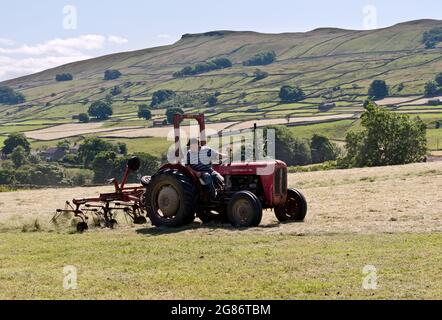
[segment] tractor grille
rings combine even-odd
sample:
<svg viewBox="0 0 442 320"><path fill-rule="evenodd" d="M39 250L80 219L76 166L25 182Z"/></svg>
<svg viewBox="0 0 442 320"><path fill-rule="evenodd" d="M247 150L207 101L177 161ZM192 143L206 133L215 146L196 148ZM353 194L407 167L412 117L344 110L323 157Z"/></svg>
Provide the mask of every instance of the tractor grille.
<svg viewBox="0 0 442 320"><path fill-rule="evenodd" d="M275 173L274 190L274 194L277 195L285 195L287 191L287 174L286 169L282 168L278 168Z"/></svg>

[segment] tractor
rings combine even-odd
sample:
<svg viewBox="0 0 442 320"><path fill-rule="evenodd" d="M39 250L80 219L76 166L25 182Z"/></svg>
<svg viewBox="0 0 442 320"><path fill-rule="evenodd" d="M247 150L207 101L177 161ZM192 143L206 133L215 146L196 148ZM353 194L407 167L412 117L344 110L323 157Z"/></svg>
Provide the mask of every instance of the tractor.
<svg viewBox="0 0 442 320"><path fill-rule="evenodd" d="M240 162L232 162L214 165L213 169L224 178L216 182L218 193L215 200L197 172L193 170L191 166L180 161L163 165L153 176L143 177L140 182L145 186L144 203L148 216L154 226L176 228L192 223L197 216L204 223L210 222L231 223L234 227L242 228L255 227L259 225L262 219L263 209L273 209L278 220L282 222L303 222L307 212L307 201L301 192L287 187L287 165L283 162L278 160L266 161ZM203 114L195 115L182 115L176 114L173 119L175 132L176 154L178 160L182 154L180 139L180 125L185 120L195 120L199 123L200 144L203 146L207 144L205 133L205 120ZM271 166L275 169L267 175L262 174L262 169Z"/></svg>

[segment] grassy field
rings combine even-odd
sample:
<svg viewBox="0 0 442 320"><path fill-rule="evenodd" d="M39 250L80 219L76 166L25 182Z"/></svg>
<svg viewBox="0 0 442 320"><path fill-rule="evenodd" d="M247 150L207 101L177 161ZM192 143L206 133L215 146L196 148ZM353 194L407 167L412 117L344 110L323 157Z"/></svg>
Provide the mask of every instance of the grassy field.
<svg viewBox="0 0 442 320"><path fill-rule="evenodd" d="M194 234L189 230L171 233L141 229L130 233L120 231L91 233L80 235L34 233L30 234L15 233L2 235L0 242L0 261L1 299L239 299L427 299L442 298L441 261L442 234L346 235L333 235L302 237L290 235L261 235L236 232L219 232L215 229L207 229L205 235ZM377 290L364 290L362 286L364 275L362 271L367 264L377 268ZM78 269L77 290L63 290L64 266L73 266Z"/></svg>
<svg viewBox="0 0 442 320"><path fill-rule="evenodd" d="M442 223L440 191L442 187L442 162L401 166L290 174L289 185L302 189L308 200L309 210L306 222L298 224L279 224L271 211L266 211L260 227L247 230L236 230L226 225L203 225L197 220L190 226L175 230L158 229L148 226L128 226L120 216L120 226L115 230L93 228L85 234L75 234L67 222L56 227L48 222L57 207L63 206L64 201L74 197L92 196L100 192L110 191L111 187L102 187L4 192L0 196L0 299L62 299L77 298L100 299L168 299L173 298L196 299L243 299L247 298L292 299L419 299L442 298L441 261ZM75 266L78 271L78 289L70 292L63 289L63 270L64 266ZM377 269L377 290L362 290L364 275L362 271L369 264Z"/></svg>

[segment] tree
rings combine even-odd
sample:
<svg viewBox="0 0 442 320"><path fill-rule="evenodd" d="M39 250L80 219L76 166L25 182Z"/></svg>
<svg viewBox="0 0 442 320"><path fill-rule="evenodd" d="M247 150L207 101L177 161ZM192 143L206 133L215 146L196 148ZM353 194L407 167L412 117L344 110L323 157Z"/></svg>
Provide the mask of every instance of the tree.
<svg viewBox="0 0 442 320"><path fill-rule="evenodd" d="M122 88L121 90L120 86L116 86L111 89L111 94L112 96L116 96L122 93Z"/></svg>
<svg viewBox="0 0 442 320"><path fill-rule="evenodd" d="M215 70L221 69L228 68L232 67L232 63L229 59L225 58L217 58L209 61L207 61L203 63L199 63L193 66L187 66L182 69L183 70L178 71L173 74L174 77L182 77L191 75L195 75Z"/></svg>
<svg viewBox="0 0 442 320"><path fill-rule="evenodd" d="M117 153L119 149L114 145L102 139L95 137L89 137L91 138L86 138L79 148L78 153L78 159L85 167L89 167L97 155L101 152L111 151Z"/></svg>
<svg viewBox="0 0 442 320"><path fill-rule="evenodd" d="M65 183L64 178L65 180L65 174L63 169L60 165L56 164L51 164L41 163L43 164L38 164L30 170L24 171L28 173L28 183L38 185L51 186L60 185Z"/></svg>
<svg viewBox="0 0 442 320"><path fill-rule="evenodd" d="M438 43L442 41L442 27L437 27L425 32L423 35L423 44L424 42L426 48L429 49L435 48Z"/></svg>
<svg viewBox="0 0 442 320"><path fill-rule="evenodd" d="M349 132L346 137L346 143L347 155L342 161L345 166L352 167L377 166L397 165L422 161L426 154L427 150L426 127L425 123L419 118L411 119L409 115L395 113L379 107L373 104L369 104L366 109L361 118L361 123L364 129L358 132Z"/></svg>
<svg viewBox="0 0 442 320"><path fill-rule="evenodd" d="M146 120L150 120L152 118L152 114L150 110L148 105L146 104L140 104L138 107L138 118L142 118Z"/></svg>
<svg viewBox="0 0 442 320"><path fill-rule="evenodd" d="M442 73L438 73L440 74L436 75L435 80L438 86L442 87Z"/></svg>
<svg viewBox="0 0 442 320"><path fill-rule="evenodd" d="M63 73L65 74L57 74L56 77L56 81L60 82L67 81L72 81L73 79L73 78L72 74L68 73Z"/></svg>
<svg viewBox="0 0 442 320"><path fill-rule="evenodd" d="M94 177L93 179L94 183L103 183L107 180L113 177L115 169L115 161L117 157L116 153L113 151L102 151L97 154L92 163L92 169L94 172Z"/></svg>
<svg viewBox="0 0 442 320"><path fill-rule="evenodd" d="M136 172L130 172L128 179L128 183L139 183L139 174L143 175L153 175L158 169L161 164L158 158L146 153L136 153L129 156L117 158L115 162L114 176L120 177L123 175L126 168L127 162L132 156L137 156L140 160L140 169Z"/></svg>
<svg viewBox="0 0 442 320"><path fill-rule="evenodd" d="M15 181L14 173L9 170L0 169L0 185L10 185L14 183Z"/></svg>
<svg viewBox="0 0 442 320"><path fill-rule="evenodd" d="M166 112L167 123L172 124L173 122L173 118L175 114L184 114L184 111L182 109L174 107L170 108L168 108Z"/></svg>
<svg viewBox="0 0 442 320"><path fill-rule="evenodd" d="M27 154L29 154L30 150L30 144L27 139L23 133L13 133L8 136L8 137L4 142L4 147L3 145L2 152L6 155L7 155L11 154L16 147L21 146L22 146Z"/></svg>
<svg viewBox="0 0 442 320"><path fill-rule="evenodd" d="M385 81L383 80L374 80L371 84L368 91L368 96L373 99L376 100L382 99L388 96L389 92L388 87Z"/></svg>
<svg viewBox="0 0 442 320"><path fill-rule="evenodd" d="M302 89L298 87L284 86L280 88L280 91L279 96L282 102L293 102L300 101L304 99L305 99L305 94Z"/></svg>
<svg viewBox="0 0 442 320"><path fill-rule="evenodd" d="M112 106L108 103L101 101L97 101L93 103L92 103L88 110L89 115L96 118L100 120L105 120L109 118L113 113Z"/></svg>
<svg viewBox="0 0 442 320"><path fill-rule="evenodd" d="M18 168L22 166L26 163L27 157L27 153L23 146L19 145L14 149L10 155L10 158L13 162L15 167Z"/></svg>
<svg viewBox="0 0 442 320"><path fill-rule="evenodd" d="M122 74L120 71L116 70L106 70L104 76L104 80L114 80L119 78L123 75Z"/></svg>
<svg viewBox="0 0 442 320"><path fill-rule="evenodd" d="M0 86L0 104L4 104L13 105L22 103L26 100L24 95L18 92L17 92L11 88L6 86Z"/></svg>
<svg viewBox="0 0 442 320"><path fill-rule="evenodd" d="M81 115L80 113L78 117L79 121L79 122L84 123L88 123L90 120L89 115L86 113L81 113Z"/></svg>
<svg viewBox="0 0 442 320"><path fill-rule="evenodd" d="M424 89L424 94L428 97L434 96L438 94L439 90L439 89L436 82L432 81L430 81L426 83Z"/></svg>
<svg viewBox="0 0 442 320"><path fill-rule="evenodd" d="M57 143L57 148L64 151L65 152L67 152L70 148L71 144L70 144L69 140L64 140Z"/></svg>
<svg viewBox="0 0 442 320"><path fill-rule="evenodd" d="M245 61L243 63L244 66L253 66L264 65L268 65L272 63L276 60L276 53L273 51L268 51L270 52L265 52L257 54Z"/></svg>
<svg viewBox="0 0 442 320"><path fill-rule="evenodd" d="M337 156L336 146L326 137L321 135L314 134L311 140L311 144L310 144L312 159L312 163L322 163L327 161L336 160Z"/></svg>
<svg viewBox="0 0 442 320"><path fill-rule="evenodd" d="M207 101L209 107L211 107L215 106L218 102L218 98L214 95L213 95L209 97Z"/></svg>
<svg viewBox="0 0 442 320"><path fill-rule="evenodd" d="M151 107L155 107L159 105L164 102L168 101L176 97L176 93L174 91L170 90L161 90L154 92L152 98Z"/></svg>
<svg viewBox="0 0 442 320"><path fill-rule="evenodd" d="M264 131L271 129L275 130L275 158L283 161L289 166L294 166L311 164L311 152L310 147L307 141L296 138L292 132L288 128L284 126L270 126ZM264 132L264 137L266 137L268 133Z"/></svg>
<svg viewBox="0 0 442 320"><path fill-rule="evenodd" d="M121 155L127 155L128 151L128 147L127 147L126 143L118 142L117 145L118 153Z"/></svg>

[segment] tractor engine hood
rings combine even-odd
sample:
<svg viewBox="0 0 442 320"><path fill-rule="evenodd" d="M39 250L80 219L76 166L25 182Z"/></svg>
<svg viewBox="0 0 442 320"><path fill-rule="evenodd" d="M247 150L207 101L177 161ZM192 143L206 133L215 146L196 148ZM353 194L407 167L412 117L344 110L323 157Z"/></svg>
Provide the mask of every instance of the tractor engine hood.
<svg viewBox="0 0 442 320"><path fill-rule="evenodd" d="M258 175L256 174L264 175L273 175L275 169L280 168L286 168L287 166L283 161L277 160L266 160L268 161L245 162L233 162L230 164L216 165L212 168L224 176L227 175Z"/></svg>

